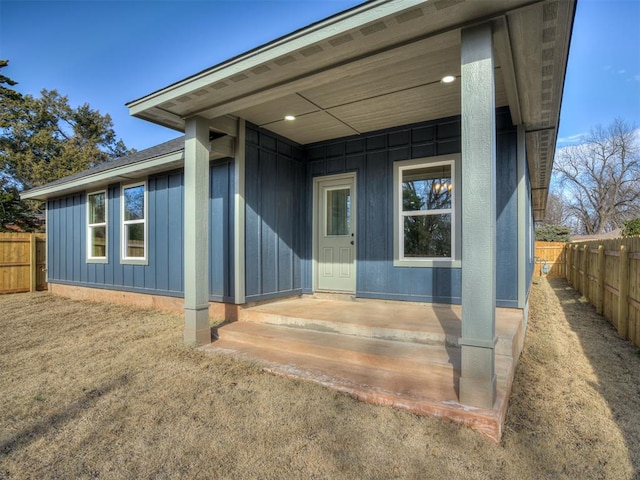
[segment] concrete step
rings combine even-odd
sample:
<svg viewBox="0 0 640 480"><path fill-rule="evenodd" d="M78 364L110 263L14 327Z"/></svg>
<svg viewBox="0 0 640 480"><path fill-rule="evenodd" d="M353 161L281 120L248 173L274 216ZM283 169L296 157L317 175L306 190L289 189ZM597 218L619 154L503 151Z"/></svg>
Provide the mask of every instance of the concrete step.
<svg viewBox="0 0 640 480"><path fill-rule="evenodd" d="M470 426L497 440L500 436L506 413L507 400L514 372L514 362L510 356L496 355L496 372L498 379L497 397L493 409L480 409L459 404L459 349L386 340L342 336L338 334L247 322L235 322L219 328L219 339L203 348L207 351L225 353L256 361L268 371L280 375L312 381L367 402L404 409L414 413L442 417Z"/></svg>
<svg viewBox="0 0 640 480"><path fill-rule="evenodd" d="M422 372L426 368L440 366L459 375L460 368L460 350L436 345L429 345L347 336L331 333L246 322L234 322L218 329L218 340L213 344L220 346L226 341L254 346L262 350L273 350L279 352L285 352L286 358L293 358L298 354L306 357L321 358L330 358L338 361L364 364L369 367L384 368L390 370L399 370L404 372L414 368ZM496 374L506 376L513 363L510 355L496 354Z"/></svg>
<svg viewBox="0 0 640 480"><path fill-rule="evenodd" d="M362 300L358 298L353 294L344 293L328 292L315 292L309 295L305 295L306 298L310 298L316 300L328 300L332 301L353 302L357 302Z"/></svg>
<svg viewBox="0 0 640 480"><path fill-rule="evenodd" d="M412 305L403 305L403 319L397 322L397 305L384 302L379 303L338 301L330 299L308 297L249 308L242 310L239 317L240 321L277 325L368 338L457 347L460 330L460 320L447 309L440 309L439 321L428 320L434 308Z"/></svg>
<svg viewBox="0 0 640 480"><path fill-rule="evenodd" d="M237 322L225 325L218 330L220 338L203 349L247 358L257 362L272 373L312 381L368 402L404 409L415 413L447 418L479 430L498 442L506 415L507 403L517 360L524 338L522 310L502 308L496 310L496 334L498 338L496 353L497 396L493 408L477 408L459 404L460 362L461 306L355 299L343 295L325 294L313 297L305 296L240 308Z"/></svg>
<svg viewBox="0 0 640 480"><path fill-rule="evenodd" d="M401 374L389 368L379 368L357 362L329 357L321 357L299 352L293 353L286 350L271 348L247 342L242 342L226 339L221 339L208 346L207 350L230 353L259 362L269 371L288 376L312 380L325 386L349 393L355 388L360 391L360 395L368 395L367 399L375 403L384 404L386 402L373 400L377 397L393 395L404 399L457 402L457 376L452 369L441 365L421 371L406 370Z"/></svg>
<svg viewBox="0 0 640 480"><path fill-rule="evenodd" d="M236 322L220 328L218 332L221 340L254 345L266 350L274 350L278 352L286 352L290 355L299 355L321 359L325 358L349 364L363 365L369 368L395 371L423 373L427 369L440 369L447 372L449 378L459 373L460 363L460 350L456 348L342 335L333 333L248 322Z"/></svg>
<svg viewBox="0 0 640 480"><path fill-rule="evenodd" d="M429 345L444 345L448 347L459 348L458 342L461 332L460 307L453 305L423 304L404 302L359 300L355 301L344 300L335 301L333 297L327 298L323 295L293 299L242 309L239 318L240 322L250 322L367 338L407 342ZM500 316L518 315L516 310L503 309L499 314L496 324L496 332L498 339L495 352L499 355L508 355L518 359L521 342L515 341L521 322L501 321Z"/></svg>

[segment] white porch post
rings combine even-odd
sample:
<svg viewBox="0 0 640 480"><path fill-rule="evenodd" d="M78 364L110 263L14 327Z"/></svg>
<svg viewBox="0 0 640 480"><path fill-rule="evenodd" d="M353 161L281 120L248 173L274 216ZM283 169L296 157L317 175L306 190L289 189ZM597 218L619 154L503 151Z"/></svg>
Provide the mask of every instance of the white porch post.
<svg viewBox="0 0 640 480"><path fill-rule="evenodd" d="M184 313L185 317L184 334L184 343L193 346L211 343L211 333L209 319L209 163L209 152L210 146L208 121L201 117L192 117L185 121L184 187Z"/></svg>
<svg viewBox="0 0 640 480"><path fill-rule="evenodd" d="M461 44L462 203L462 318L460 400L462 404L491 408L495 402L496 392L495 358L496 250L496 146L494 75L492 35L492 29L488 23L462 31Z"/></svg>

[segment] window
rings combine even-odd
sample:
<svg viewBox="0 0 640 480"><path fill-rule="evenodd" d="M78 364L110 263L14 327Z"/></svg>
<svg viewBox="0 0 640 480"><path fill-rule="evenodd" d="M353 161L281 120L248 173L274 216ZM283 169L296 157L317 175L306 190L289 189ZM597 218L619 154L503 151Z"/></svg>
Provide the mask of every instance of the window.
<svg viewBox="0 0 640 480"><path fill-rule="evenodd" d="M107 212L106 191L100 191L87 194L87 261L99 263L107 261Z"/></svg>
<svg viewBox="0 0 640 480"><path fill-rule="evenodd" d="M394 266L459 266L460 255L456 235L459 230L456 213L458 188L456 174L456 164L459 156L443 156L425 159L396 162L394 169L394 205L395 209Z"/></svg>
<svg viewBox="0 0 640 480"><path fill-rule="evenodd" d="M147 241L147 235L146 220L147 212L146 183L138 183L138 184L123 186L121 195L122 213L122 261L125 263L146 263Z"/></svg>
<svg viewBox="0 0 640 480"><path fill-rule="evenodd" d="M326 225L325 234L328 236L346 236L350 235L351 229L350 221L351 203L351 188L330 188L326 190Z"/></svg>

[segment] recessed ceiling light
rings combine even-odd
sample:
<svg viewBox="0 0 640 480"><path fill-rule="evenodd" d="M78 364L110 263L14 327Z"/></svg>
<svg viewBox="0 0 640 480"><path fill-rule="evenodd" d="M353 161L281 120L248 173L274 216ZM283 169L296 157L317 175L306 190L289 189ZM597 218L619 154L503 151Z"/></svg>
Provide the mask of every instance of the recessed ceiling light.
<svg viewBox="0 0 640 480"><path fill-rule="evenodd" d="M451 83L455 81L455 76L449 75L445 76L441 79L442 84L443 83Z"/></svg>
<svg viewBox="0 0 640 480"><path fill-rule="evenodd" d="M292 121L296 119L296 117L292 115L285 115L284 119L287 121Z"/></svg>

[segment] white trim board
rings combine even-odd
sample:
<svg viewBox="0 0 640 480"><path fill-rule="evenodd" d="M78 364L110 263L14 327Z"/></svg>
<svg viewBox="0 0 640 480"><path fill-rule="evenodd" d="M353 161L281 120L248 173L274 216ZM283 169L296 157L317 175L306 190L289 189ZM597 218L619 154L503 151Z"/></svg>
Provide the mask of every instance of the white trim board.
<svg viewBox="0 0 640 480"><path fill-rule="evenodd" d="M85 226L86 244L86 248L85 263L108 263L109 221L108 212L109 214L109 202L108 189L104 187L103 189L87 192L85 196L85 214L86 222ZM102 224L104 224L105 232L105 255L102 257L96 257L92 256L92 239L92 229L97 227ZM100 194L100 193L104 194L104 222L100 222L96 224L91 224L90 220L91 210L91 205L89 199L92 195Z"/></svg>
<svg viewBox="0 0 640 480"><path fill-rule="evenodd" d="M90 188L97 190L111 183L118 183L119 181L130 182L140 177L142 173L150 173L149 170L155 170L159 171L182 166L184 155L184 151L179 151L127 165L99 172L58 184L47 187L35 188L21 194L21 199L29 199L44 200L57 194L65 194Z"/></svg>

